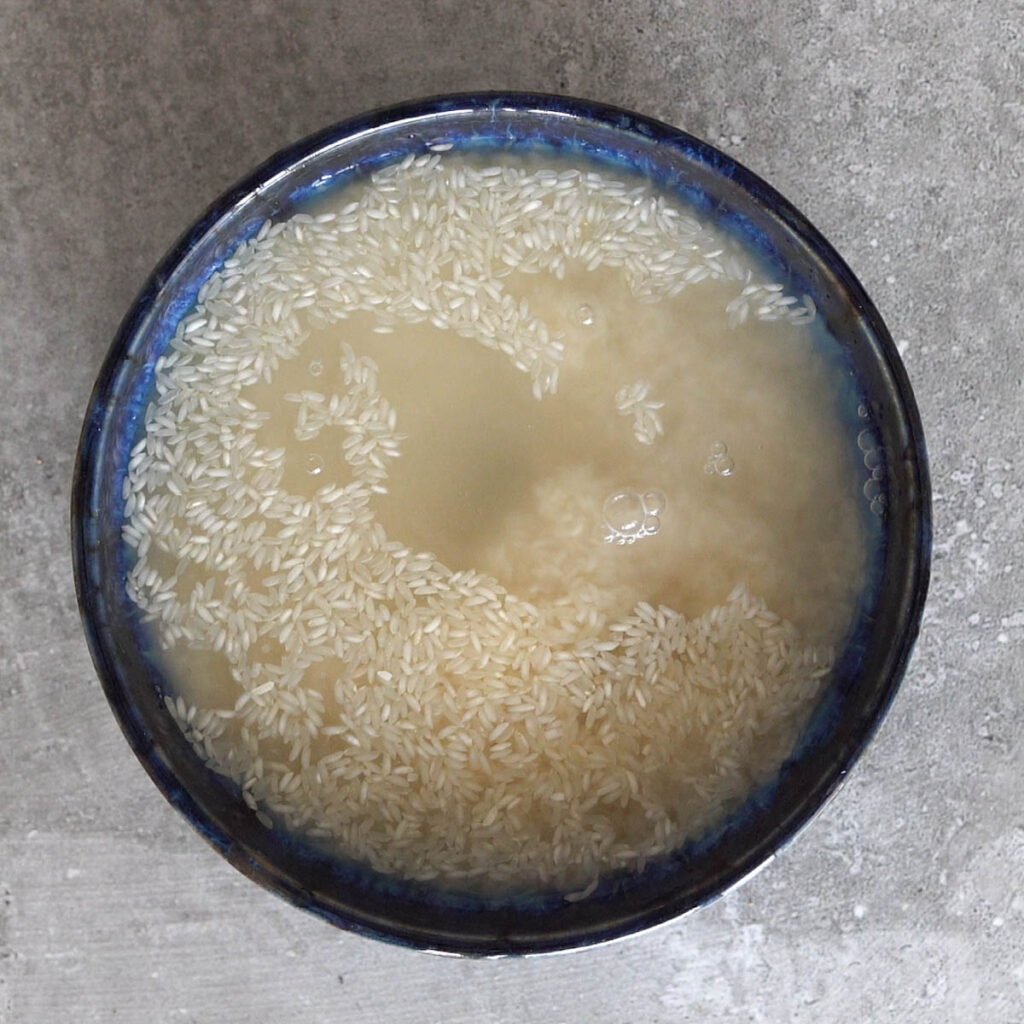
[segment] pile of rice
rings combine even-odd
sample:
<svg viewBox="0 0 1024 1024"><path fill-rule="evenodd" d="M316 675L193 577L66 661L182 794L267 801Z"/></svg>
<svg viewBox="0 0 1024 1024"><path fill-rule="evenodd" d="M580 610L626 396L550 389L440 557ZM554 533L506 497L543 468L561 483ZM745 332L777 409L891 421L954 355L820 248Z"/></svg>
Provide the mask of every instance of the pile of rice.
<svg viewBox="0 0 1024 1024"><path fill-rule="evenodd" d="M212 276L157 367L155 393L124 481L124 538L136 554L127 589L169 649L209 650L227 659L236 691L226 706L197 706L169 693L165 704L210 767L237 781L259 820L309 834L381 871L470 888L558 887L574 900L590 894L603 871L643 865L718 821L785 758L831 663L740 584L721 604L695 619L637 600L621 615L622 593L595 568L592 537L554 543L543 522L587 513L588 480L553 477L538 490L531 528L510 550L510 557L537 567L530 594L512 594L494 577L449 568L389 536L375 515L374 499L387 491L389 462L402 452L399 413L380 390L375 362L339 344L343 394L293 393L297 440L340 429L351 482L326 484L308 498L281 487L286 451L260 446L259 431L267 416L245 394L300 353L310 329L368 311L382 333L424 320L501 352L530 379L538 401L555 395L566 343L502 287L512 272L564 275L567 264L619 267L637 298L653 302L710 279L734 286L727 316L808 323L815 308L756 276L751 266L690 216L650 189L588 171L484 167L428 153L393 166L346 192L333 211L267 224ZM657 404L640 381L615 398L641 444L655 444L661 434Z"/></svg>

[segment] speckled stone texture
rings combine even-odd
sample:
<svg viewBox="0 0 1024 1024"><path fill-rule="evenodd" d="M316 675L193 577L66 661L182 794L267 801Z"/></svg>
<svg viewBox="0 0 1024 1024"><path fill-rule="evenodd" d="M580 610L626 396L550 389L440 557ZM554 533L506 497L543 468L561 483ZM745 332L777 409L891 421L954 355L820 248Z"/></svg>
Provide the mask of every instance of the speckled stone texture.
<svg viewBox="0 0 1024 1024"><path fill-rule="evenodd" d="M4 0L0 7L0 696L0 1021L20 1024L118 1022L542 1022L552 1024L875 1022L1024 1022L1024 559L1021 250L1024 228L1024 7L1012 0L747 1L740 3L397 0L376 4ZM877 302L902 350L922 408L934 472L936 543L933 593L913 666L884 728L839 795L786 852L745 887L686 920L603 949L527 962L462 962L409 953L338 933L251 885L219 858L158 795L122 739L93 673L77 620L68 547L68 495L74 448L89 389L120 317L156 259L214 196L279 146L345 115L421 94L490 87L565 91L627 106L672 122L725 148L793 199L840 249Z"/></svg>

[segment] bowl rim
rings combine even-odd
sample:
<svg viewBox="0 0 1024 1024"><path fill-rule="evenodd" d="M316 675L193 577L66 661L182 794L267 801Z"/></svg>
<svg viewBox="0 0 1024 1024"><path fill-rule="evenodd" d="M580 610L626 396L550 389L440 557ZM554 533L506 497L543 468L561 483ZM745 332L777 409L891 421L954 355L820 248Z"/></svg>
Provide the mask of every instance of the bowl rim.
<svg viewBox="0 0 1024 1024"><path fill-rule="evenodd" d="M899 688L919 631L930 577L931 545L931 497L927 454L918 407L893 339L875 305L842 257L800 211L763 179L711 144L666 123L610 104L544 92L475 91L437 95L386 106L337 122L280 149L219 196L174 243L148 277L119 326L99 372L88 403L76 457L71 492L71 539L76 596L91 656L105 695L131 748L165 797L213 847L247 876L296 905L344 929L425 951L480 957L535 955L598 945L652 928L706 905L760 871L828 803L879 728ZM783 826L706 891L691 892L605 926L578 934L540 933L530 942L499 935L489 940L469 939L447 931L425 938L419 929L406 930L360 916L321 893L302 888L275 865L268 865L206 813L168 770L154 761L151 740L138 718L131 714L132 699L117 680L112 653L107 650L94 620L88 564L89 491L98 463L95 436L100 432L104 404L126 355L127 346L145 320L167 280L219 220L273 179L291 170L322 149L359 134L368 134L398 122L489 108L560 115L583 120L679 150L726 175L795 234L837 278L878 343L893 385L910 443L910 464L917 501L916 546L904 554L908 599L905 624L890 662L891 670L870 717L865 720L843 759L836 761L820 779L813 794Z"/></svg>

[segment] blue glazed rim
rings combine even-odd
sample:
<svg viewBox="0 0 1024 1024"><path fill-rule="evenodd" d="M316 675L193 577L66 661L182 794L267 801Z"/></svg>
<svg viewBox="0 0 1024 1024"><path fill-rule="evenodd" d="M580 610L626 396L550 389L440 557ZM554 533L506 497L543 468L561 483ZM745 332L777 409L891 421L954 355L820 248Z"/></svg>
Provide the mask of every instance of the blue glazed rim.
<svg viewBox="0 0 1024 1024"><path fill-rule="evenodd" d="M612 106L561 96L520 93L476 93L412 101L341 122L280 151L217 200L175 244L148 279L119 328L94 387L82 431L72 490L72 544L76 590L87 640L104 691L134 752L165 796L224 857L257 883L341 928L421 949L480 957L551 952L604 942L655 926L712 901L767 863L829 799L873 736L897 691L918 632L928 584L931 550L931 514L927 459L920 419L907 377L883 320L845 262L800 212L760 178L714 147L669 125ZM205 780L187 764L191 753L157 700L147 703L146 688L156 691L134 645L134 634L120 627L111 608L110 535L103 536L102 485L119 380L126 374L146 375L131 344L144 331L175 272L224 217L334 144L357 137L470 114L498 123L520 116L551 120L566 134L593 129L615 136L614 151L625 163L643 167L644 153L669 150L746 197L779 229L811 253L842 303L846 325L859 331L852 356L879 384L872 407L881 418L887 468L898 484L888 528L888 553L878 598L891 611L885 647L873 660L868 637L843 655L851 683L827 714L816 715L820 743L803 746L772 785L755 793L749 802L755 821L723 828L686 849L691 860L668 858L654 889L618 880L598 891L596 900L566 905L550 899L530 907L459 898L438 901L400 883L363 885L359 873L331 871L306 847L276 850L222 783ZM194 293L172 304L178 317L194 303ZM393 150L378 153L380 160L394 159Z"/></svg>

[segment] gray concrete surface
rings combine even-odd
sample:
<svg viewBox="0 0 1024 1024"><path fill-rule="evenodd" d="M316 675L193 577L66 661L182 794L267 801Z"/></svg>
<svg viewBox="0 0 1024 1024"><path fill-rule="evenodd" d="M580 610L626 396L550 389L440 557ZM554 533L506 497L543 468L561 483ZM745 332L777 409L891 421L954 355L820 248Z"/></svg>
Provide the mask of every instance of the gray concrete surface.
<svg viewBox="0 0 1024 1024"><path fill-rule="evenodd" d="M21 1024L115 1022L581 1022L837 1022L1024 1022L1024 584L1021 255L1024 238L1024 6L1012 0L821 0L760 0L742 3L396 0L375 4L0 0L0 844L0 1021ZM899 342L920 400L933 459L937 542L934 585L922 639L904 688L880 735L837 799L765 873L704 912L655 932L594 952L525 962L462 962L416 955L338 933L251 886L219 859L162 800L128 751L94 677L76 617L67 539L68 480L86 396L120 316L158 256L210 199L274 149L328 122L403 97L477 87L539 88L587 95L654 114L719 144L782 189L835 241L875 298Z"/></svg>

